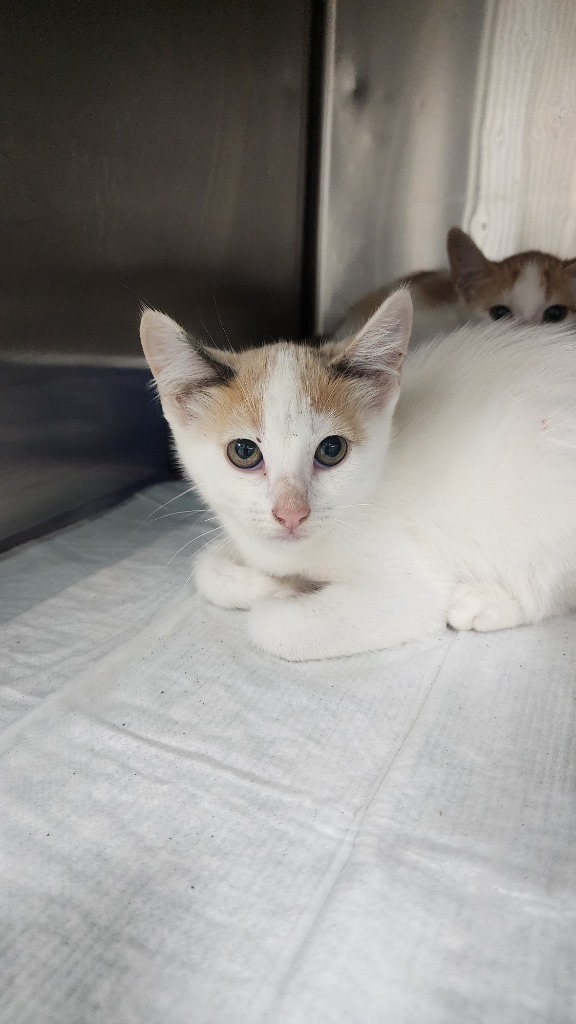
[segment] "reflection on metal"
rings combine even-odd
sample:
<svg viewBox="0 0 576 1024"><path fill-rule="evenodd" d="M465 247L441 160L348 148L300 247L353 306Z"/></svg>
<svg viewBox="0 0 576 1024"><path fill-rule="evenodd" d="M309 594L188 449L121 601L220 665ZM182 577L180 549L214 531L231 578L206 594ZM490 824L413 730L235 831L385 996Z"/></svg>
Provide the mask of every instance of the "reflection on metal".
<svg viewBox="0 0 576 1024"><path fill-rule="evenodd" d="M136 364L119 366L44 360L36 362L0 360L0 478L6 483L0 494L0 551L39 533L61 526L83 514L90 514L145 485L168 475L167 433L149 386L150 372Z"/></svg>
<svg viewBox="0 0 576 1024"><path fill-rule="evenodd" d="M0 350L139 355L137 326L140 300L163 308L188 326L202 330L203 320L217 341L260 339L299 330L310 13L306 0L277 5L264 0L232 5L225 0L197 3L187 0L81 4L27 0L0 8L0 50L3 72L0 112L4 135L0 172L2 247L0 254L0 298L3 310Z"/></svg>
<svg viewBox="0 0 576 1024"><path fill-rule="evenodd" d="M347 0L331 0L328 6L317 295L317 328L332 330L341 312L364 292L406 272L445 264L445 232L454 223L465 227L493 259L527 248L541 248L563 256L576 255L576 118L574 64L576 49L576 5L570 0L545 5L536 0L366 0L358 5Z"/></svg>
<svg viewBox="0 0 576 1024"><path fill-rule="evenodd" d="M138 337L140 302L166 310L188 328L213 337L217 345L299 333L303 228L310 11L305 0L282 4L253 0L245 4L188 2L63 3L25 0L0 9L0 50L3 72L0 112L3 129L0 175L2 246L0 253L0 472L12 485L0 503L0 546L144 483L166 470L167 442L155 400L146 389L147 371L129 365L142 357Z"/></svg>

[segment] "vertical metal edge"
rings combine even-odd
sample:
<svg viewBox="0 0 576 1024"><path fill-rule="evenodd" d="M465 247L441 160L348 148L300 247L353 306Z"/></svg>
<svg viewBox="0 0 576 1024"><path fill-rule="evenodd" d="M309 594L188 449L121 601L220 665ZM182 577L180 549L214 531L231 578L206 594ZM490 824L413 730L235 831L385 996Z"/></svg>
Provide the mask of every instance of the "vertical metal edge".
<svg viewBox="0 0 576 1024"><path fill-rule="evenodd" d="M316 227L318 255L316 273L316 288L314 314L314 327L316 332L321 332L324 328L324 321L326 306L326 271L327 237L329 221L331 150L333 133L335 71L336 46L337 0L326 0L324 46L324 63L322 83L322 121L318 183L318 214Z"/></svg>
<svg viewBox="0 0 576 1024"><path fill-rule="evenodd" d="M308 337L318 334L321 329L323 312L325 305L326 271L326 238L330 197L329 183L333 109L334 60L336 31L336 0L315 0L311 23L307 148L306 189L302 275L302 335Z"/></svg>
<svg viewBox="0 0 576 1024"><path fill-rule="evenodd" d="M316 333L316 312L319 256L318 241L319 199L319 184L323 142L321 128L323 122L326 14L327 0L312 0L310 7L306 111L304 200L302 246L299 337L310 338Z"/></svg>
<svg viewBox="0 0 576 1024"><path fill-rule="evenodd" d="M469 233L477 209L481 171L482 149L482 138L486 113L486 99L490 70L490 63L496 13L496 0L485 0L483 29L477 67L477 76L470 137L470 146L464 210L463 210L461 227Z"/></svg>

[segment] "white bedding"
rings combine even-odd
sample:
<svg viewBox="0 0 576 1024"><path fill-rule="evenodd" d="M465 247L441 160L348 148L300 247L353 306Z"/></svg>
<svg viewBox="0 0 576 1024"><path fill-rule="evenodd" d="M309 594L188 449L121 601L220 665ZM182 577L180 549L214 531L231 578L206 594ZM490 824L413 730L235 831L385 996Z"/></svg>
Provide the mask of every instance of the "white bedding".
<svg viewBox="0 0 576 1024"><path fill-rule="evenodd" d="M572 1024L576 1018L576 883L575 719L576 619L569 618L497 635L444 635L403 649L332 662L291 665L263 656L248 645L243 615L205 607L191 591L188 558L207 538L177 549L213 526L201 517L173 515L191 507L189 495L156 512L182 485L153 488L96 520L16 551L0 560L1 663L0 1024L393 1024Z"/></svg>

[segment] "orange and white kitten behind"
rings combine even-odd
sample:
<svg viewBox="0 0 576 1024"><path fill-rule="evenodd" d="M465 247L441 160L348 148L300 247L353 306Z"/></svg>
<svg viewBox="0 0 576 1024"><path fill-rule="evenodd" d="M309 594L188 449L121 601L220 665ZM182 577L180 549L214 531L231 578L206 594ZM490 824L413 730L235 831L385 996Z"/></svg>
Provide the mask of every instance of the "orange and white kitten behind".
<svg viewBox="0 0 576 1024"><path fill-rule="evenodd" d="M165 315L147 310L140 325L142 342L183 467L222 525L222 537L195 558L195 581L200 594L221 607L247 609L250 637L262 650L290 660L320 659L385 648L438 632L448 623L458 629L492 630L533 622L576 607L576 336L553 327L508 328L500 323L470 325L407 352L411 323L411 295L405 290L392 294L354 338L315 346L280 342L238 353L218 351L186 336L182 329Z"/></svg>
<svg viewBox="0 0 576 1024"><path fill-rule="evenodd" d="M386 297L403 284L409 286L414 306L413 345L439 331L450 330L470 320L513 319L521 323L557 323L574 324L576 320L576 259L565 260L537 251L522 252L500 261L489 261L467 233L454 226L448 233L447 246L450 270L434 270L415 273L366 295L349 309L334 336L338 339L348 336L365 322Z"/></svg>

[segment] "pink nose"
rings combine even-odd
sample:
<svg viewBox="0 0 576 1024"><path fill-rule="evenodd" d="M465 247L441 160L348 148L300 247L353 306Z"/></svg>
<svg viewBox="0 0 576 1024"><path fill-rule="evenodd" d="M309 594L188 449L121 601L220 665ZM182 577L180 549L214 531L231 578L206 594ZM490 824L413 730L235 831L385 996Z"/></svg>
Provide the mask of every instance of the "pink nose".
<svg viewBox="0 0 576 1024"><path fill-rule="evenodd" d="M273 517L284 526L291 533L295 531L308 517L310 513L310 508L304 505L297 507L292 506L290 507L279 505L272 509Z"/></svg>

